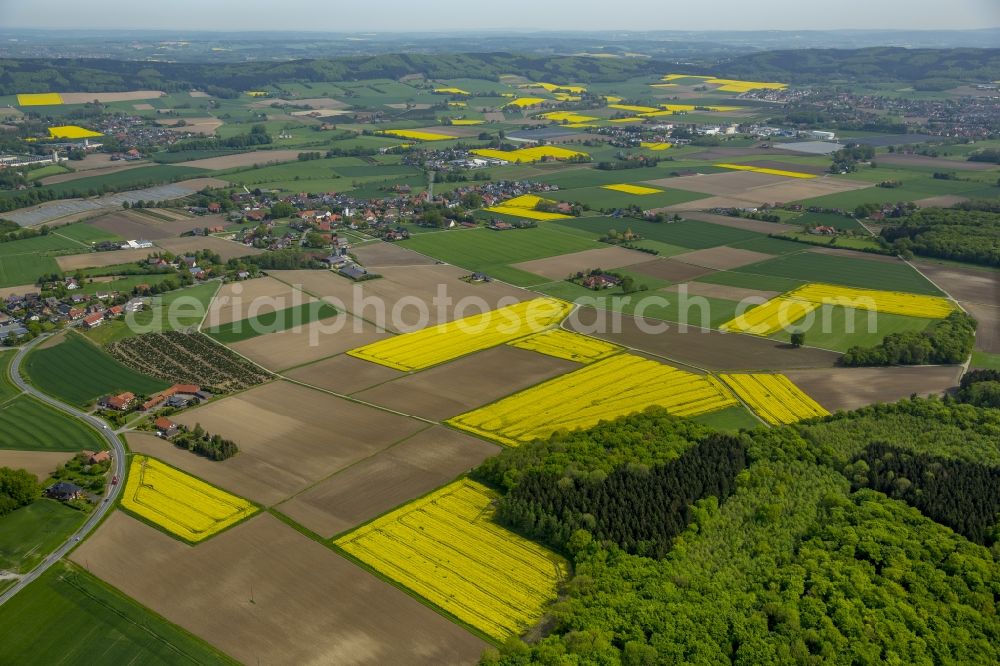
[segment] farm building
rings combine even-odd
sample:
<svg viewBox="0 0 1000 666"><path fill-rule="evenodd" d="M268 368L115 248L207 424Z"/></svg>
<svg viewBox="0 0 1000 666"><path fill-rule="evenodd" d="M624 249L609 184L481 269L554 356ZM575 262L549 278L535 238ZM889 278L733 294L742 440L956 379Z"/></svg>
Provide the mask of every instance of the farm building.
<svg viewBox="0 0 1000 666"><path fill-rule="evenodd" d="M112 396L106 396L101 399L100 403L104 408L120 411L125 411L134 401L136 397L132 392L125 392L120 394Z"/></svg>
<svg viewBox="0 0 1000 666"><path fill-rule="evenodd" d="M82 498L83 494L83 489L77 485L67 482L60 482L51 486L45 490L46 496L58 500L65 501Z"/></svg>

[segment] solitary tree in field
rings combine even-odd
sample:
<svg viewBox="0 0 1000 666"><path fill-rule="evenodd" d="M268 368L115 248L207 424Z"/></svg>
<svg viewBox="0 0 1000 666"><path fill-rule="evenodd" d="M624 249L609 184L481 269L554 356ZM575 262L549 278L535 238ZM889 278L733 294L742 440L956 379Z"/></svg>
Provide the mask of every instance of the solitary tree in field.
<svg viewBox="0 0 1000 666"><path fill-rule="evenodd" d="M791 333L790 340L793 347L798 348L804 345L805 339L805 331L796 331Z"/></svg>

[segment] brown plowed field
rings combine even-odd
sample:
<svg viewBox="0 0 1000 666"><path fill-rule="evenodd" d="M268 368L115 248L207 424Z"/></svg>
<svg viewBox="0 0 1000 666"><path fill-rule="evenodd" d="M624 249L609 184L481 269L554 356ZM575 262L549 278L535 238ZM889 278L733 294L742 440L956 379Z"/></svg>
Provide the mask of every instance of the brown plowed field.
<svg viewBox="0 0 1000 666"><path fill-rule="evenodd" d="M745 229L766 234L780 233L792 231L801 231L801 227L795 225L769 222L744 218L738 218L701 212L690 212L683 217L733 228Z"/></svg>
<svg viewBox="0 0 1000 666"><path fill-rule="evenodd" d="M562 280L575 273L600 268L606 270L611 270L638 263L650 258L648 254L633 250L611 246L594 249L513 264L514 268L545 277L551 280Z"/></svg>
<svg viewBox="0 0 1000 666"><path fill-rule="evenodd" d="M831 412L841 409L848 410L879 402L887 403L906 398L913 394L924 396L931 394L939 395L957 385L961 370L960 366L926 366L920 367L858 368L838 368L811 370L794 370L783 372L800 388Z"/></svg>
<svg viewBox="0 0 1000 666"><path fill-rule="evenodd" d="M180 254L202 250L210 250L219 254L224 262L232 258L243 257L262 253L264 250L246 246L241 243L226 240L212 236L201 237L193 236L189 237L162 239L157 241L157 245L175 254Z"/></svg>
<svg viewBox="0 0 1000 666"><path fill-rule="evenodd" d="M158 98L165 95L164 91L150 90L140 90L136 91L114 92L82 92L60 93L65 104L84 104L92 102L96 100L102 103L123 102Z"/></svg>
<svg viewBox="0 0 1000 666"><path fill-rule="evenodd" d="M118 235L125 239L147 239L155 241L160 239L176 237L183 233L194 229L214 226L222 220L215 217L189 218L172 222L158 221L145 216L138 216L130 212L122 212L111 213L86 222L92 226Z"/></svg>
<svg viewBox="0 0 1000 666"><path fill-rule="evenodd" d="M643 275L672 282L685 282L715 272L713 269L709 269L669 259L654 259L654 260L627 266L627 270Z"/></svg>
<svg viewBox="0 0 1000 666"><path fill-rule="evenodd" d="M239 455L217 463L182 451L186 458L172 457L172 463L226 489L264 504L272 505L349 465L372 455L426 427L427 423L380 410L287 382L278 381L178 414L173 420L193 428L198 422L209 432L235 441L240 449Z"/></svg>
<svg viewBox="0 0 1000 666"><path fill-rule="evenodd" d="M1000 307L1000 271L982 270L974 268L965 268L949 265L936 264L930 261L917 261L912 263L918 270L960 302L968 302Z"/></svg>
<svg viewBox="0 0 1000 666"><path fill-rule="evenodd" d="M505 345L501 345L436 367L382 384L353 395L360 400L434 420L443 420L476 408L555 376L567 373L580 367L577 363Z"/></svg>
<svg viewBox="0 0 1000 666"><path fill-rule="evenodd" d="M673 256L672 260L710 269L725 270L734 268L771 259L774 255L734 248L721 246L686 253Z"/></svg>
<svg viewBox="0 0 1000 666"><path fill-rule="evenodd" d="M445 484L499 452L500 447L444 427L434 426L373 457L360 462L332 476L306 491L279 505L278 510L325 538L330 538Z"/></svg>
<svg viewBox="0 0 1000 666"><path fill-rule="evenodd" d="M582 308L568 319L566 328L680 362L715 371L738 370L781 370L795 368L832 368L841 354L812 348L793 349L786 345L770 340L742 334L726 334L716 331L705 331L690 327L684 332L679 325L660 322L649 322L658 332L644 332L634 317L624 316L620 318L620 330L615 329L612 315L589 308ZM603 324L603 331L595 327ZM662 331L660 324L668 327Z"/></svg>
<svg viewBox="0 0 1000 666"><path fill-rule="evenodd" d="M311 297L269 276L255 279L224 284L217 292L211 303L202 328L209 329L232 322L244 319L252 315L258 315L284 309L315 300Z"/></svg>
<svg viewBox="0 0 1000 666"><path fill-rule="evenodd" d="M110 266L118 264L134 262L144 260L151 254L157 252L159 248L154 248L120 250L101 252L88 252L81 254L55 257L61 271L72 272L80 269Z"/></svg>
<svg viewBox="0 0 1000 666"><path fill-rule="evenodd" d="M437 263L434 259L391 243L385 242L376 242L352 247L351 251L362 265L372 267L397 266L432 265Z"/></svg>
<svg viewBox="0 0 1000 666"><path fill-rule="evenodd" d="M851 259L856 259L874 261L884 263L901 264L902 260L895 256L883 255L872 253L855 251L841 248L823 247L818 247L814 246L808 248L808 252L833 256L838 256ZM873 288L877 288L877 285L872 285Z"/></svg>
<svg viewBox="0 0 1000 666"><path fill-rule="evenodd" d="M336 316L295 328L260 336L230 345L234 350L270 370L278 371L329 357L391 335L371 324L345 313L341 313Z"/></svg>
<svg viewBox="0 0 1000 666"><path fill-rule="evenodd" d="M283 373L287 378L341 394L351 394L403 376L403 372L344 354L341 354Z"/></svg>
<svg viewBox="0 0 1000 666"><path fill-rule="evenodd" d="M74 454L66 452L34 451L6 450L0 449L0 468L7 467L14 469L24 469L36 476L40 482L44 482L56 471L57 467L72 458Z"/></svg>
<svg viewBox="0 0 1000 666"><path fill-rule="evenodd" d="M988 170L997 168L996 164L981 162L960 161L943 158L936 158L917 155L898 154L879 154L876 163L908 167L918 167L951 170Z"/></svg>
<svg viewBox="0 0 1000 666"><path fill-rule="evenodd" d="M323 545L304 536L271 515L262 514L193 548L121 512L116 512L72 554L73 561L142 604L246 664L473 664L486 646L484 642L391 585L385 583Z"/></svg>
<svg viewBox="0 0 1000 666"><path fill-rule="evenodd" d="M735 195L761 187L787 182L787 177L744 171L728 171L730 172L674 177L645 181L645 183L671 189L676 189L713 195Z"/></svg>

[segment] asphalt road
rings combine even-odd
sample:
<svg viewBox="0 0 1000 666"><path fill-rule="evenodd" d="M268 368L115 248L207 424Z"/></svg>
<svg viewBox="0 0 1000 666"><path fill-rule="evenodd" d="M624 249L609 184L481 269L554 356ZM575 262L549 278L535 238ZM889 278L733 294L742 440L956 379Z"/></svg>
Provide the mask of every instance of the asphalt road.
<svg viewBox="0 0 1000 666"><path fill-rule="evenodd" d="M24 575L11 587L0 594L0 606L5 603L69 552L75 545L89 534L108 512L112 510L124 484L126 452L117 435L102 420L81 411L39 391L28 384L22 379L19 370L22 360L33 347L50 336L43 335L21 348L9 366L10 380L24 392L60 411L88 424L100 432L112 451L114 470L113 474L118 477L120 483L113 485L109 482L106 486L105 497L94 509L84 524L63 543L32 570Z"/></svg>

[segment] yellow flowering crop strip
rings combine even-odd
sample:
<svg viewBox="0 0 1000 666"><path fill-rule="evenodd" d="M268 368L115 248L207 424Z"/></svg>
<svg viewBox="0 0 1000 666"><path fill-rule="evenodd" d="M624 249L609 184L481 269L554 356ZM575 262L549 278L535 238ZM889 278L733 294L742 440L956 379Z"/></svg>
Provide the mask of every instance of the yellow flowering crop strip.
<svg viewBox="0 0 1000 666"><path fill-rule="evenodd" d="M663 190L643 186L628 184L608 184L601 187L605 189L622 192L635 195L645 195L658 194L663 192Z"/></svg>
<svg viewBox="0 0 1000 666"><path fill-rule="evenodd" d="M453 125L458 126L470 126L484 124L485 122L484 120L470 119L453 119L449 122Z"/></svg>
<svg viewBox="0 0 1000 666"><path fill-rule="evenodd" d="M668 74L662 77L662 81L668 82L680 79L692 78L701 79L710 79L714 77L708 76L699 75L681 74Z"/></svg>
<svg viewBox="0 0 1000 666"><path fill-rule="evenodd" d="M449 101L448 104L449 107L460 108L467 108L468 104L466 102L458 101Z"/></svg>
<svg viewBox="0 0 1000 666"><path fill-rule="evenodd" d="M572 304L557 299L542 297L389 338L348 351L351 356L406 372L423 369L472 353L503 344L546 329L562 320L572 310Z"/></svg>
<svg viewBox="0 0 1000 666"><path fill-rule="evenodd" d="M594 362L613 355L623 350L620 346L604 341L561 329L551 329L508 343L510 346L585 364Z"/></svg>
<svg viewBox="0 0 1000 666"><path fill-rule="evenodd" d="M789 84L776 82L768 82L746 81L715 78L706 78L706 83L715 85L719 85L718 91L742 93L758 89L781 90L787 88Z"/></svg>
<svg viewBox="0 0 1000 666"><path fill-rule="evenodd" d="M247 91L245 94L250 97L267 97L270 93L266 91Z"/></svg>
<svg viewBox="0 0 1000 666"><path fill-rule="evenodd" d="M99 132L92 131L78 126L68 125L66 126L58 126L49 128L48 131L51 138L76 139L98 137L103 135Z"/></svg>
<svg viewBox="0 0 1000 666"><path fill-rule="evenodd" d="M517 98L506 104L505 106L514 106L520 108L525 108L538 105L544 103L552 101L544 98L528 97L520 97L522 98Z"/></svg>
<svg viewBox="0 0 1000 666"><path fill-rule="evenodd" d="M248 501L224 491L153 458L136 454L132 459L129 474L121 502L123 508L161 527L167 531L189 542L199 542L256 513L259 509Z"/></svg>
<svg viewBox="0 0 1000 666"><path fill-rule="evenodd" d="M567 111L557 111L538 115L542 118L559 122L578 123L587 123L597 121L598 118Z"/></svg>
<svg viewBox="0 0 1000 666"><path fill-rule="evenodd" d="M652 113L660 110L654 107L619 104L616 103L608 105L608 108L637 113Z"/></svg>
<svg viewBox="0 0 1000 666"><path fill-rule="evenodd" d="M658 151L662 151L671 148L673 144L665 142L641 142L640 146L649 150Z"/></svg>
<svg viewBox="0 0 1000 666"><path fill-rule="evenodd" d="M778 425L793 423L808 418L827 416L829 412L800 389L786 376L779 374L721 374L720 378L757 414L769 424Z"/></svg>
<svg viewBox="0 0 1000 666"><path fill-rule="evenodd" d="M434 89L433 92L437 94L456 95L470 95L471 93L462 89L455 87L443 87Z"/></svg>
<svg viewBox="0 0 1000 666"><path fill-rule="evenodd" d="M784 295L773 298L719 326L720 330L766 336L788 327L822 305L821 303L801 300L796 298L790 298Z"/></svg>
<svg viewBox="0 0 1000 666"><path fill-rule="evenodd" d="M716 167L737 170L748 171L758 173L804 179L812 179L818 177L814 174L761 167L749 165L723 163L715 165Z"/></svg>
<svg viewBox="0 0 1000 666"><path fill-rule="evenodd" d="M59 93L33 93L31 94L17 94L18 106L62 105L64 101Z"/></svg>
<svg viewBox="0 0 1000 666"><path fill-rule="evenodd" d="M857 309L870 310L891 314L938 319L945 318L955 310L954 304L946 298L900 292L847 287L818 283L809 283L787 293L786 297L823 304L835 305Z"/></svg>
<svg viewBox="0 0 1000 666"><path fill-rule="evenodd" d="M401 138L418 140L423 141L434 141L454 139L455 137L440 134L402 129L393 129L391 130L383 130L379 132L380 134L398 137Z"/></svg>
<svg viewBox="0 0 1000 666"><path fill-rule="evenodd" d="M581 86L559 85L550 83L540 82L538 83L524 84L519 87L524 88L540 87L551 93L560 92L576 94L578 95L586 92L586 88Z"/></svg>
<svg viewBox="0 0 1000 666"><path fill-rule="evenodd" d="M556 599L559 584L569 573L568 563L557 554L494 523L492 503L499 497L493 490L473 481L463 478L336 539L335 544L379 573L409 589L471 626L500 641L519 635L541 619L548 605Z"/></svg>
<svg viewBox="0 0 1000 666"><path fill-rule="evenodd" d="M631 354L618 354L512 395L497 402L447 420L452 426L514 447L538 438L546 438L556 431L591 427L602 420L608 420L643 410L650 405L658 405L679 416L692 416L721 409L738 404L728 389L713 377L697 375Z"/></svg>
<svg viewBox="0 0 1000 666"><path fill-rule="evenodd" d="M555 204L555 201L529 194L513 198L502 203L485 209L491 212L542 221L561 219L568 219L573 217L565 214L534 210L539 203Z"/></svg>
<svg viewBox="0 0 1000 666"><path fill-rule="evenodd" d="M581 156L588 157L586 153L579 152L556 146L547 145L530 148L524 148L511 151L507 151L492 149L475 149L470 152L474 154L485 157L504 160L510 162L519 163L540 161L545 158L559 159L563 160Z"/></svg>
<svg viewBox="0 0 1000 666"><path fill-rule="evenodd" d="M619 103L623 101L623 98L616 96L608 95L603 98L607 104Z"/></svg>

